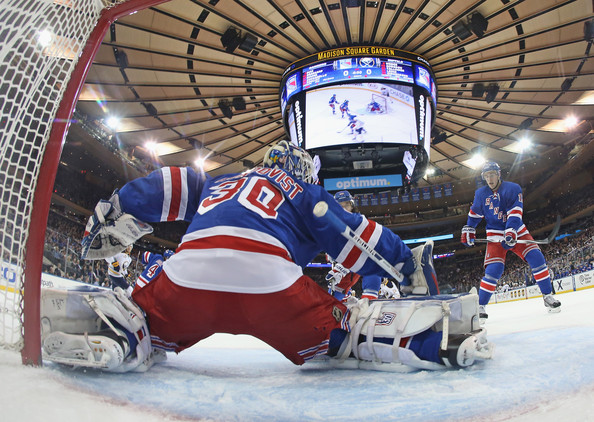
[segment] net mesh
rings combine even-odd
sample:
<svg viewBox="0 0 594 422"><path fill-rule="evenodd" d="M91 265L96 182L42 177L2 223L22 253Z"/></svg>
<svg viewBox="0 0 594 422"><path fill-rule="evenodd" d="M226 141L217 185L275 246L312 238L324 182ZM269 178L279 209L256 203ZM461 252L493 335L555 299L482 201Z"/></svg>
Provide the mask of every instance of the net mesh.
<svg viewBox="0 0 594 422"><path fill-rule="evenodd" d="M24 344L23 321L24 306L23 295L26 244L30 226L35 230L44 230L46 227L37 227L30 219L34 194L44 154L59 105L78 58L99 18L102 9L125 1L78 0L4 0L0 9L0 184L2 193L0 215L0 252L1 260L0 283L0 348L21 350Z"/></svg>

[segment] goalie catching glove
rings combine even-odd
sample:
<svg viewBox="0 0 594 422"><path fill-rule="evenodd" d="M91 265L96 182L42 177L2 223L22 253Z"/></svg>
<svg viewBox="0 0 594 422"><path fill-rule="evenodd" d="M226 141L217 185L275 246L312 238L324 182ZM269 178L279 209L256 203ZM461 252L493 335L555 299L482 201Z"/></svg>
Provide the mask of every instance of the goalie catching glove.
<svg viewBox="0 0 594 422"><path fill-rule="evenodd" d="M139 220L130 214L122 212L119 199L119 195L117 190L108 201L102 200L96 205L94 213L88 220L82 242L82 250L81 255L83 259L92 260L97 260L107 258L115 255L121 252L127 247L143 236L152 233L153 229L150 225Z"/></svg>

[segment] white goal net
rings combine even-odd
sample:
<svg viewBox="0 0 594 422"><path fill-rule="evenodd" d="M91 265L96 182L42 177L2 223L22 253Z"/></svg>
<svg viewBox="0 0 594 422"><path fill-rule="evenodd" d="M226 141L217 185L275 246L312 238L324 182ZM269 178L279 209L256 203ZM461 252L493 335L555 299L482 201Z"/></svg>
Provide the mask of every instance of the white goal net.
<svg viewBox="0 0 594 422"><path fill-rule="evenodd" d="M25 363L40 363L39 312L39 297L45 228L53 184L68 123L90 64L110 24L120 16L163 2L154 0L3 0L0 10L0 146L0 182L2 194L0 216L0 347L21 351Z"/></svg>

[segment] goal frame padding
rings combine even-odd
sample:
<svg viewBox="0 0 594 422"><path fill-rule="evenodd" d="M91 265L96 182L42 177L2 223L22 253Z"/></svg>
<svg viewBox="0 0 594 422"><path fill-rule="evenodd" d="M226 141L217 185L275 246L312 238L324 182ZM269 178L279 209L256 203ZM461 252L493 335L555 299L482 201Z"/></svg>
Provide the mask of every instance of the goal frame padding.
<svg viewBox="0 0 594 422"><path fill-rule="evenodd" d="M98 50L111 24L120 18L141 10L167 2L169 0L129 0L114 7L103 9L97 23L90 36L72 73L54 120L43 156L34 196L25 255L24 286L24 305L23 320L24 344L21 354L23 365L42 365L41 349L40 306L42 264L46 230L53 188L63 147L76 103Z"/></svg>

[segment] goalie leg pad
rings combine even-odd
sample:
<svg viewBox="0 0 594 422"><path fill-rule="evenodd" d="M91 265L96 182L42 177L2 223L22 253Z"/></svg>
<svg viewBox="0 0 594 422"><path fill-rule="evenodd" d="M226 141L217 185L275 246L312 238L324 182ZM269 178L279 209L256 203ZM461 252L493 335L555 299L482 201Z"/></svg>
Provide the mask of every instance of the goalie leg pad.
<svg viewBox="0 0 594 422"><path fill-rule="evenodd" d="M357 360L359 368L387 371L405 372L416 369L444 369L449 366L467 366L477 360L490 358L492 350L486 340L486 332L482 331L480 342L476 336L479 325L478 316L478 296L474 293L455 296L437 296L415 299L379 300L370 302L364 299L349 307L351 315L350 324L352 329L341 346L333 363L334 367L353 367L353 363L348 361ZM432 362L419 359L413 351L400 345L401 339L414 336L428 330L442 334L445 339L441 341L440 348L450 353L447 357L453 362ZM467 353L461 355L464 359L456 360L450 355L455 350L463 349ZM448 349L448 342L451 335L454 340L463 338ZM472 345L477 352L470 358L470 349ZM463 341L475 336L477 340Z"/></svg>
<svg viewBox="0 0 594 422"><path fill-rule="evenodd" d="M113 291L104 289L85 288L73 290L46 289L42 290L42 324L43 332L42 339L44 358L58 362L81 366L99 367L86 354L78 363L60 361L56 359L57 354L72 358L64 348L70 345L77 348L94 335L105 337L105 329L115 334L119 341L133 346L128 350L125 346L122 350L127 351L119 365L99 366L106 370L116 372L126 372L130 371L141 372L146 371L154 363L149 331L142 310L129 299L121 288L117 288ZM69 339L62 347L56 348L56 339ZM77 342L67 335L74 335L80 337ZM109 350L116 350L110 346Z"/></svg>

